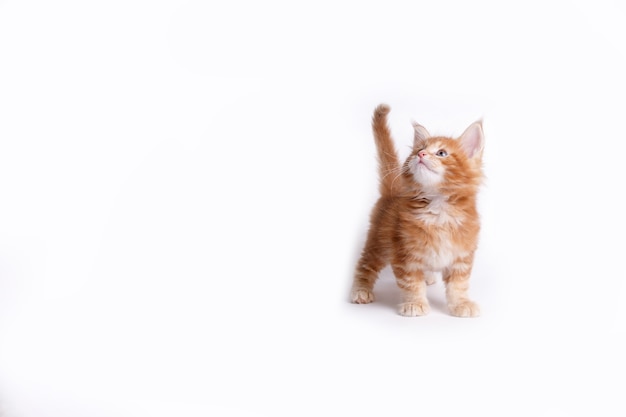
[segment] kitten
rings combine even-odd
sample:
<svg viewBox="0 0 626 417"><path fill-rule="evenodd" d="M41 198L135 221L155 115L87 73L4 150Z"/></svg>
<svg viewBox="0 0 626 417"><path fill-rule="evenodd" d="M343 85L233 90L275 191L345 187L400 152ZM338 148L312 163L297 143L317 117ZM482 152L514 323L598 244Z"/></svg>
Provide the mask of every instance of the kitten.
<svg viewBox="0 0 626 417"><path fill-rule="evenodd" d="M430 308L426 295L426 285L434 284L436 276L442 276L446 289L447 306L452 315L462 317L474 317L479 315L479 306L468 298L468 287L480 226L476 203L477 192L482 179L482 158L484 138L481 120L471 124L458 139L430 135L423 126L414 122L414 142L412 152L401 167L387 123L388 105L381 104L374 111L372 126L378 153L380 173L380 197L372 211L367 239L357 266L351 293L351 302L360 304L373 302L373 286L382 268L390 264L404 299L398 308L401 316L421 316L427 314Z"/></svg>

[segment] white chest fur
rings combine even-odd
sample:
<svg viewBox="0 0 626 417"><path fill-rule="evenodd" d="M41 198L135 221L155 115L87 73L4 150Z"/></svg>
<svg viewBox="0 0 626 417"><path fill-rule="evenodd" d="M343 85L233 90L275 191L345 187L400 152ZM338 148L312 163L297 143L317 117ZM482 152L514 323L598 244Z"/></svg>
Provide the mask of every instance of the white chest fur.
<svg viewBox="0 0 626 417"><path fill-rule="evenodd" d="M423 253L421 262L426 270L437 271L441 271L451 266L455 260L462 256L461 249L455 246L451 234L462 224L463 219L443 197L437 196L431 200L429 204L418 212L416 216L434 235L432 241L438 242L433 248L425 248Z"/></svg>
<svg viewBox="0 0 626 417"><path fill-rule="evenodd" d="M424 269L432 271L441 271L450 266L456 257L456 252L448 240L444 238L436 248L426 248L422 254L422 258L421 262L423 265Z"/></svg>
<svg viewBox="0 0 626 417"><path fill-rule="evenodd" d="M447 199L438 196L432 199L428 205L417 213L416 217L427 225L431 225L440 226L450 224L461 225L462 220L456 213L452 213L452 207L448 204Z"/></svg>

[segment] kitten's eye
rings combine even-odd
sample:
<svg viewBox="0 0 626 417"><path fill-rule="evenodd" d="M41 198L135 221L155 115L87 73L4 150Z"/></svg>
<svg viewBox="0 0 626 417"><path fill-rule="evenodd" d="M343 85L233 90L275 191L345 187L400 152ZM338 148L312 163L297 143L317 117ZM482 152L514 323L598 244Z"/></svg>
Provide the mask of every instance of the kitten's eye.
<svg viewBox="0 0 626 417"><path fill-rule="evenodd" d="M442 150L437 151L436 156L440 157L444 157L448 156L448 154L445 150L441 149Z"/></svg>

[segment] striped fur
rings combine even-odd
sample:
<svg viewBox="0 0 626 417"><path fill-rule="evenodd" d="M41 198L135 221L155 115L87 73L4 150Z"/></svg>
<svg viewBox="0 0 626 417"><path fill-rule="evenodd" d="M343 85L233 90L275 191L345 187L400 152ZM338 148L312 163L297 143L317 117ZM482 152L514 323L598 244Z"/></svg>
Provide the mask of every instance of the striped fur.
<svg viewBox="0 0 626 417"><path fill-rule="evenodd" d="M482 157L484 138L481 121L475 122L457 139L430 135L424 127L414 123L415 136L412 153L401 166L387 123L388 106L381 104L375 109L372 124L378 154L380 174L380 197L372 211L367 239L357 266L351 293L352 303L369 303L374 300L373 287L381 269L390 264L403 295L403 301L398 308L402 316L419 316L427 314L430 308L426 295L426 285L431 284L440 274L446 286L446 299L450 313L455 316L472 317L479 315L479 306L468 298L469 281L480 227L476 203L477 194L482 178Z"/></svg>

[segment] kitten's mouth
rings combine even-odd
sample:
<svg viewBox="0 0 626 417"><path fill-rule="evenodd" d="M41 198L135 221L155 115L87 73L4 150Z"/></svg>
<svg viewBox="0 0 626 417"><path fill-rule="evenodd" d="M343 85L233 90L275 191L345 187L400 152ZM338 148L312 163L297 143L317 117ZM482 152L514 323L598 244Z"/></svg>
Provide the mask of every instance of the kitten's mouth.
<svg viewBox="0 0 626 417"><path fill-rule="evenodd" d="M434 172L434 171L424 160L420 159L418 161L418 166L422 166L429 170Z"/></svg>

